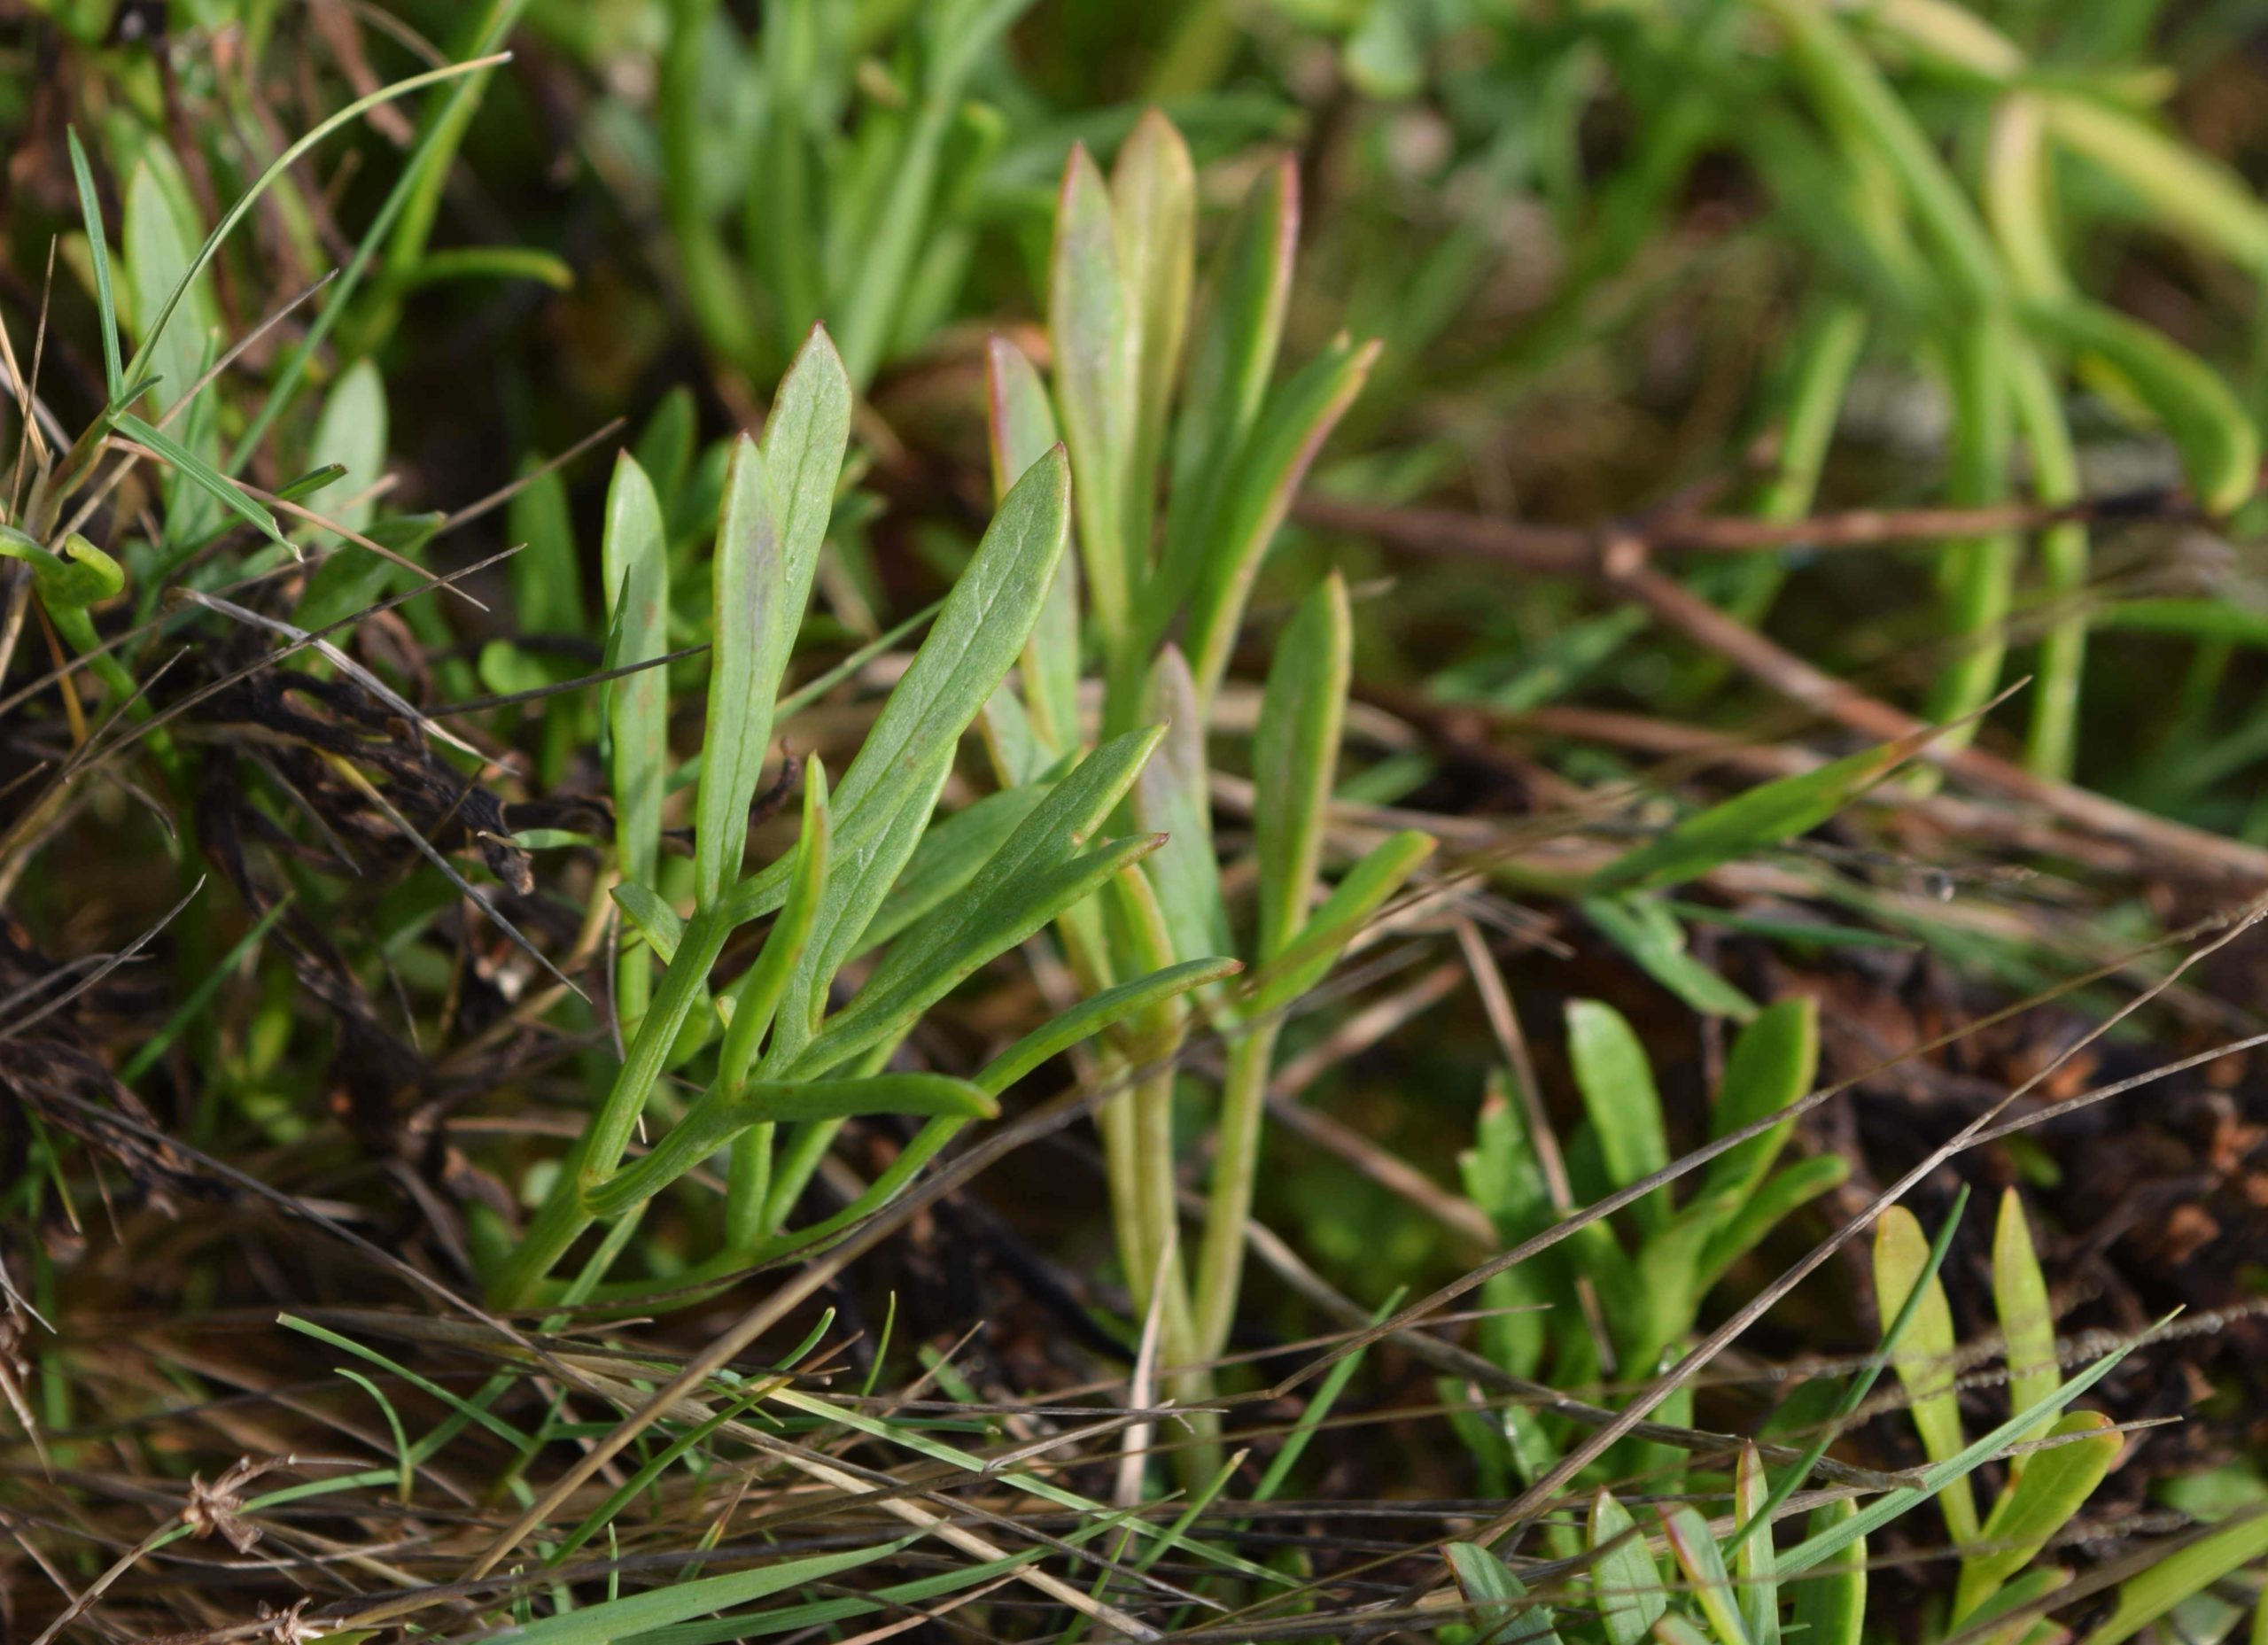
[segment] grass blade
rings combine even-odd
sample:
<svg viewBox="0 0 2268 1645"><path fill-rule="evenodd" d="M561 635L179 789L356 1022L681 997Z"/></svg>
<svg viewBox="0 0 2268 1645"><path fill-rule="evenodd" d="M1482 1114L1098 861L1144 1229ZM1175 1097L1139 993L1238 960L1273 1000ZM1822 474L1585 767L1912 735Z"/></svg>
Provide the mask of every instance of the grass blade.
<svg viewBox="0 0 2268 1645"><path fill-rule="evenodd" d="M74 128L66 128L67 146L93 269L107 391L112 402L117 402L124 384L114 290L100 202L85 151Z"/></svg>
<svg viewBox="0 0 2268 1645"><path fill-rule="evenodd" d="M450 65L405 78L358 98L332 113L284 149L236 201L207 237L181 279L154 316L144 316L142 342L123 372L126 381L136 380L147 369L156 344L162 338L190 284L210 262L229 234L276 180L330 135L372 109L423 88L478 73L509 59L501 53ZM345 291L334 293L333 305L344 299Z"/></svg>
<svg viewBox="0 0 2268 1645"><path fill-rule="evenodd" d="M1591 895L1682 882L1754 851L1777 846L1816 826L1868 790L1939 734L1936 728L1927 728L1796 775L1773 780L1682 819L1657 838L1631 850L1594 875L1587 888Z"/></svg>
<svg viewBox="0 0 2268 1645"><path fill-rule="evenodd" d="M603 1645L843 1574L901 1551L917 1539L907 1538L873 1548L779 1562L750 1570L703 1578L593 1604L563 1614L524 1624L511 1633L516 1645Z"/></svg>

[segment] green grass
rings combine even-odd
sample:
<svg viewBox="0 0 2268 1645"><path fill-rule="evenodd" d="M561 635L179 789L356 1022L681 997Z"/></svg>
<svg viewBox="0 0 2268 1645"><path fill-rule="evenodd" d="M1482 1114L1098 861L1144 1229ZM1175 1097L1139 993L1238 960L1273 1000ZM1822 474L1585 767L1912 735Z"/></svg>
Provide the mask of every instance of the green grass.
<svg viewBox="0 0 2268 1645"><path fill-rule="evenodd" d="M2256 532L2268 212L2256 190L2258 29L2238 8L1916 1L1478 7L1453 0L1092 8L1045 0L501 0L481 6L38 0L0 61L6 192L0 508L0 1385L7 1616L29 1638L824 1638L1827 1641L2268 1638L2254 1323L2259 1002L2242 963L2267 863Z"/></svg>

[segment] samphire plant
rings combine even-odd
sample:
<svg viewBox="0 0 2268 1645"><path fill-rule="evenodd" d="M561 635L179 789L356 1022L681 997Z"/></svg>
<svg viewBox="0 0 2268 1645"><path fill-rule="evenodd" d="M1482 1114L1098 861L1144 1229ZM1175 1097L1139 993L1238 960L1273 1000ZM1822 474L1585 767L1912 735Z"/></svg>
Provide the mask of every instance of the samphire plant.
<svg viewBox="0 0 2268 1645"><path fill-rule="evenodd" d="M1947 1530L1962 1557L1947 1623L1953 1631L1976 1625L1997 1613L2045 1600L2074 1579L2071 1567L2051 1564L2026 1569L2043 1548L2054 1547L2120 1455L2124 1442L2107 1416L2082 1409L2036 1425L2023 1439L2058 1440L2053 1448L2010 1456L2006 1484L1980 1520L1972 1480L1965 1476L1948 1484L1937 1499ZM1892 1208L1878 1225L1872 1260L1878 1307L1889 1319L1916 1300L1911 1323L1894 1363L1924 1451L1934 1464L1959 1455L1968 1443L1958 1404L1961 1359L1948 1300L1930 1261L1930 1245L1917 1220L1903 1208ZM2005 1361L2008 1404L2016 1410L2031 1408L2056 1386L2060 1362L2052 1304L2020 1198L2012 1188L2002 1194L1992 1252L1992 1285ZM2038 1625L2011 1625L2006 1638L2026 1641Z"/></svg>
<svg viewBox="0 0 2268 1645"><path fill-rule="evenodd" d="M2019 1200L2005 1194L1994 1237L1993 1276L2013 1414L1977 1440L1968 1439L1953 1408L1957 1347L1939 1276L1960 1208L1931 1242L1910 1214L1892 1207L1876 1240L1876 1288L1885 1323L1882 1344L1867 1362L1829 1402L1803 1401L1815 1423L1781 1426L1783 1438L1810 1441L1791 1463L1767 1462L1758 1444L1743 1444L1729 1483L1695 1472L1661 1488L1722 1498L1726 1512L1715 1521L1689 1501L1660 1502L1651 1533L1606 1483L1596 1486L1583 1522L1559 1526L1552 1570L1520 1571L1476 1542L1451 1544L1448 1562L1475 1621L1455 1628L1457 1641L1526 1640L1668 1645L1860 1645L1868 1619L1867 1536L1883 1525L1916 1514L1935 1494L1963 1556L1951 1614L1930 1624L1925 1635L2032 1645L2068 1636L2039 1614L2073 1575L2068 1567L2031 1564L2070 1527L2118 1455L2123 1441L2106 1416L2064 1408L2119 1363L2123 1352L2104 1356L2066 1381L2060 1374L2050 1303ZM1837 1491L1808 1513L1805 1536L1783 1544L1775 1529L1828 1447L1857 1414L1884 1369L1895 1364L1930 1463L1916 1483L1875 1494L1864 1505ZM2135 1578L2103 1637L2122 1638L2194 1590L2194 1577L2168 1571ZM1979 1467L1999 1458L2008 1479L1986 1520L1977 1521L1971 1482Z"/></svg>
<svg viewBox="0 0 2268 1645"><path fill-rule="evenodd" d="M620 681L609 702L610 764L618 826L617 902L664 967L648 989L641 955L625 955L624 998L641 1002L622 1065L533 1222L497 1269L493 1294L512 1306L537 1301L552 1269L594 1222L630 1229L650 1199L721 1149L731 1155L718 1251L674 1277L681 1286L807 1248L884 1203L969 1119L990 1115L1001 1091L1040 1062L1122 1019L1164 1009L1175 997L1235 968L1219 957L1128 968L1091 999L1018 1044L974 1081L882 1071L921 1013L973 972L1130 873L1162 842L1154 835L1094 842L1158 741L1155 730L1134 730L1018 793L1006 828L971 849L967 830L931 826L962 733L998 687L1038 619L1067 540L1070 478L1060 449L1039 456L1003 498L995 518L834 793L816 759L804 764L802 825L795 849L746 880L739 874L783 676L815 572L849 434L850 383L825 332L816 330L781 386L763 441L739 440L726 478L713 560L708 702L695 801L693 912L682 919L655 887L666 778L664 707L657 693ZM661 509L642 469L625 454L610 486L605 544L610 660L617 669L654 663L663 656L669 581ZM889 1173L833 1218L792 1231L784 1225L843 1119L875 1112L926 1116L928 1126ZM623 1160L664 1070L687 1062L715 1033L699 1096L634 1165ZM736 930L773 915L753 958L728 986L712 991L711 976ZM830 989L846 965L888 943L848 1003L830 1009Z"/></svg>
<svg viewBox="0 0 2268 1645"><path fill-rule="evenodd" d="M1052 384L1009 340L994 338L989 361L995 481L1005 485L1061 432L1072 464L1077 562L1066 562L1025 651L1014 689L997 694L985 710L988 743L1003 781L1027 780L1076 757L1097 735L1107 749L1146 720L1162 726L1163 747L1132 788L1128 814L1162 840L1141 873L1116 881L1100 918L1083 909L1056 925L1068 962L1090 991L1114 987L1129 964L1147 969L1234 952L1254 967L1241 987L1201 991L1198 1010L1227 1043L1215 1112L1210 1190L1192 1260L1180 1240L1175 1063L1191 1024L1184 1009L1158 1010L1105 1047L1098 1073L1132 1083L1101 1113L1120 1262L1138 1309L1161 1315L1164 1362L1183 1369L1182 1391L1200 1394L1236 1318L1269 1079L1280 1025L1433 850L1430 837L1408 831L1384 839L1326 886L1324 849L1351 665L1349 598L1336 573L1314 585L1278 634L1252 742L1255 904L1239 940L1216 853L1208 782L1216 702L1254 579L1306 468L1363 380L1376 347L1341 339L1280 382L1276 371L1299 222L1296 174L1287 159L1263 170L1224 235L1200 302L1193 301L1197 197L1189 151L1172 123L1153 111L1137 122L1107 178L1083 148L1073 151L1059 198L1049 298ZM1099 699L1081 695L1082 659L1091 655L1101 676Z"/></svg>
<svg viewBox="0 0 2268 1645"><path fill-rule="evenodd" d="M1611 1382L1641 1385L1681 1355L1706 1298L1732 1267L1806 1203L1845 1180L1847 1163L1826 1154L1776 1168L1793 1122L1767 1131L1716 1158L1682 1206L1666 1187L1639 1199L1614 1219L1590 1223L1562 1245L1487 1282L1482 1346L1511 1376L1573 1392ZM1664 1113L1644 1050L1626 1019L1603 1001L1576 1000L1566 1007L1568 1055L1585 1116L1562 1145L1545 1122L1541 1094L1523 1091L1506 1075L1486 1102L1474 1145L1461 1159L1467 1196L1487 1214L1508 1249L1553 1226L1573 1208L1644 1179L1672 1161ZM1818 1055L1816 1009L1810 1000L1788 999L1762 1013L1735 1038L1709 1113L1712 1139L1767 1119L1811 1091ZM1487 1479L1533 1482L1560 1457L1568 1433L1558 1419L1511 1402L1495 1422L1472 1412L1458 1423ZM1675 1492L1685 1473L1682 1455L1664 1446L1632 1441L1614 1448L1590 1470L1596 1481L1638 1477L1651 1491ZM1690 1391L1682 1391L1662 1408L1671 1422L1690 1421ZM1557 1523L1546 1532L1571 1556L1577 1546L1573 1526Z"/></svg>

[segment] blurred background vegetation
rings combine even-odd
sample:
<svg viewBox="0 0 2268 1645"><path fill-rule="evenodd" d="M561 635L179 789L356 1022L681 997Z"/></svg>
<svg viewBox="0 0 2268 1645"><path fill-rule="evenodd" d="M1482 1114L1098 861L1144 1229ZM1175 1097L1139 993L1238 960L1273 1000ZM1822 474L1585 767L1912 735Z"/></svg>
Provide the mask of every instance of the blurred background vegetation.
<svg viewBox="0 0 2268 1645"><path fill-rule="evenodd" d="M993 493L987 462L986 343L996 333L1045 363L1059 185L1076 146L1107 162L1151 107L1184 136L1196 167L1200 265L1287 155L1297 228L1281 354L1288 375L1346 342L1379 341L1260 574L1235 679L1250 682L1302 595L1328 570L1354 596L1354 698L1340 797L1386 822L1417 819L1488 889L1506 975L1531 1033L1519 1076L1558 1095L1577 1202L1619 1181L1598 1144L1616 1113L1587 1082L1564 1006L1612 999L1682 1143L1709 1135L1734 1025L1808 997L1824 1077L1862 1079L1861 1101L1805 1121L1803 1162L1843 1159L1783 1210L1825 1227L2102 1022L2118 982L2163 978L2129 950L2203 915L2241 906L2268 870L2268 581L2259 563L2259 427L2268 418L2268 19L2249 0L0 0L0 306L27 374L35 353L59 452L117 389L106 299L131 354L177 278L186 322L153 351L157 410L217 363L215 386L170 431L192 456L288 497L296 481L342 462L354 481L314 500L330 517L443 573L525 543L510 563L473 571L485 608L424 598L364 656L423 706L556 686L601 666L600 552L612 447L628 446L656 477L674 577L697 580L725 482L726 435L757 425L815 322L834 336L856 393L850 481L805 632L809 674L920 611L968 561ZM2256 1163L2268 1088L2239 1054L1931 1176L1916 1199L1933 1229L1964 1180L2031 1194L2071 1327L2138 1331L2166 1306L2226 1315L2151 1377L2105 1385L2122 1419L2189 1414L2108 1486L2104 1513L2194 1513L2263 1496L2261 1346L2250 1311L2268 1260ZM1262 1208L1348 1297L1373 1308L1529 1231L1539 1212L1491 1199L1511 1057L1484 997L1349 1056L1334 1020L1285 1042L1312 1087ZM336 1060L355 1048L307 1027L292 966L255 966L190 1027L175 1013L244 928L191 919L174 986L115 1000L82 1034L115 1067L117 1044L164 1040L137 1087L167 1125L220 1152L291 1149L356 1119ZM82 736L77 697L22 691L80 640L24 626L5 679L4 850L12 955L35 972L146 929L185 889L168 829L190 827L122 783L86 795L60 826L6 797ZM1571 895L1604 842L1648 836L1723 795L1894 734L1893 709L1977 758L1896 779L1867 808L1663 896ZM177 609L167 591L214 593L284 549L221 554L222 507L177 469L100 494L120 586L68 608L107 636ZM2258 974L2217 958L2096 1044L2041 1101L2257 1030L2268 1004ZM351 898L304 873L295 894L369 919L371 985L460 1003L445 945L419 943L450 886L417 864ZM992 1198L1074 1276L1107 1269L1091 1201L1042 1160L1010 1161ZM562 699L494 728L534 761L523 803L588 797L592 726ZM1800 1293L1759 1333L1759 1360L1863 1351L1884 1322L1835 1296ZM1507 1493L1534 1459L1436 1424L1411 1485L1446 1499ZM295 140L360 98L446 65L511 54L376 105L291 163L206 267L191 253ZM934 1251L901 1255L924 1341L998 1303ZM84 1231L26 1170L12 1203L51 1303ZM1332 1449L1354 1494L1389 1495L1401 1433L1385 1420ZM358 562L308 599L338 617L414 586L409 568ZM1628 1334L1649 1362L1709 1314L1697 1280ZM1271 1285L1254 1305L1247 1346L1310 1333L1296 1295ZM994 1341L998 1381L1037 1393L1060 1366L1030 1339ZM178 1279L214 1303L276 1299L265 1277L185 1264ZM1947 1275L1991 1295L1990 1235L1962 1233ZM1372 1408L1432 1397L1437 1367L1402 1363ZM540 944L564 951L581 911L530 917ZM1762 1419L1751 1390L1710 1419L1747 1432ZM975 1005L942 1027L976 1044L999 1025ZM499 1020L530 976L486 974ZM1484 1343L1500 1366L1538 1372L1518 1342ZM1564 1312L1590 1270L1540 1282ZM120 1308L148 1303L113 1269L101 1295ZM1997 1316L1953 1287L1964 1333ZM705 639L705 615L673 618L673 645ZM2003 1022L2000 1009L2046 989L2054 1004ZM1775 1258L1803 1249L1785 1230L1755 1230Z"/></svg>

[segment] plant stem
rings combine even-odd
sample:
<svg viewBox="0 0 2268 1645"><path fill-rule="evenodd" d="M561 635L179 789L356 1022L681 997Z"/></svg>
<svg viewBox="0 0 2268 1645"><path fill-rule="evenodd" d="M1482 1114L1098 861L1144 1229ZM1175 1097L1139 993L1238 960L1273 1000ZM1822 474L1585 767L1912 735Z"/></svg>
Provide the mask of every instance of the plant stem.
<svg viewBox="0 0 2268 1645"><path fill-rule="evenodd" d="M493 1294L500 1307L524 1306L549 1271L594 1220L588 1204L590 1192L613 1176L681 1028L701 996L703 986L722 950L729 927L706 912L693 916L664 974L656 1003L640 1023L628 1054L584 1137L565 1163L548 1199L515 1253L493 1284Z"/></svg>
<svg viewBox="0 0 2268 1645"><path fill-rule="evenodd" d="M2042 640L2023 761L2033 772L2059 780L2070 778L2076 752L2079 687L2086 643L2087 615L2082 603L2090 563L2089 533L2084 522L2068 521L2047 528L2038 541L2051 615ZM2055 382L2037 350L2026 345L2011 354L2009 383L2016 422L2031 456L2033 490L2039 501L2054 505L2072 502L2080 495L2080 473Z"/></svg>
<svg viewBox="0 0 2268 1645"><path fill-rule="evenodd" d="M1103 1138L1107 1178L1117 1247L1129 1289L1138 1308L1144 1306L1154 1266L1154 1253L1150 1251L1140 1184L1138 1122L1133 1092L1122 1092L1103 1101L1096 1119ZM1107 1083L1112 1063L1106 1061L1099 1075Z"/></svg>
<svg viewBox="0 0 2268 1645"><path fill-rule="evenodd" d="M1232 1046L1222 1090L1216 1158L1198 1271L1195 1311L1196 1345L1200 1357L1216 1357L1225 1346L1236 1312L1258 1153L1266 1090L1279 1025L1272 1021L1252 1028Z"/></svg>
<svg viewBox="0 0 2268 1645"><path fill-rule="evenodd" d="M2001 532L1946 543L1938 550L1938 586L1957 653L1935 682L1929 716L1942 725L1980 709L1999 686L2007 645L2005 632L2017 555L2014 536ZM2016 344L2011 329L1988 314L1969 322L1948 345L1946 366L1954 411L1953 467L1948 487L1950 500L1963 507L2004 500L2011 430L2007 362ZM1941 740L1942 747L1965 747L1976 735L1973 725L1950 726Z"/></svg>

